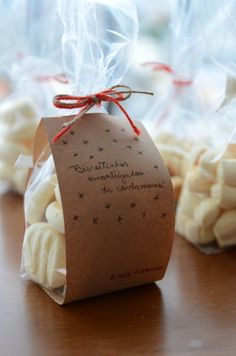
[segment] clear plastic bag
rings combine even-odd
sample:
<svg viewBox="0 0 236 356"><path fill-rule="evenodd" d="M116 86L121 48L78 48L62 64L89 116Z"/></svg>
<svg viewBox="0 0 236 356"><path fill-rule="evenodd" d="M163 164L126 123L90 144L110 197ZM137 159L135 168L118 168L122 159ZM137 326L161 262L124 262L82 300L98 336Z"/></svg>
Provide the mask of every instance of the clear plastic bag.
<svg viewBox="0 0 236 356"><path fill-rule="evenodd" d="M62 23L55 17L54 13L49 16L48 8L55 2L49 1L42 1L39 6L38 2L34 1L24 1L14 0L9 3L0 0L0 20L1 33L4 33L0 40L0 45L2 50L0 61L0 75L6 79L11 90L0 103L0 124L1 138L0 143L1 147L0 168L0 192L11 190L23 195L25 189L28 171L27 168L14 167L14 164L20 155L32 155L32 149L33 141L36 129L43 111L45 115L53 113L51 102L54 92L51 86L51 77L62 72L61 47L60 41L62 33ZM7 147L8 155L4 154ZM40 25L41 31L37 33Z"/></svg>
<svg viewBox="0 0 236 356"><path fill-rule="evenodd" d="M193 2L193 9L196 14L201 35L203 37L205 46L207 50L208 55L214 63L225 71L231 76L235 76L236 71L235 60L236 53L235 44L235 27L236 5L233 0L219 1L221 0L213 0L209 2L205 2L204 0Z"/></svg>
<svg viewBox="0 0 236 356"><path fill-rule="evenodd" d="M236 104L235 99L232 99L229 104L223 107L217 112L208 114L204 121L204 125L201 135L195 143L192 150L189 168L185 178L184 183L177 210L176 223L176 231L187 238L192 243L202 246L211 245L204 250L211 253L215 249L231 246L236 244L235 235L236 199L235 190L236 182L235 178L236 168L236 128L235 124ZM203 129L207 125L207 130Z"/></svg>
<svg viewBox="0 0 236 356"><path fill-rule="evenodd" d="M58 11L64 25L64 33L62 41L64 68L66 74L70 80L73 93L77 95L89 94L100 91L120 82L128 67L129 60L128 55L136 39L138 25L135 5L132 1L122 0L111 2L103 0L62 0L58 2ZM64 219L59 189L52 156L46 147L38 158L31 175L25 195L25 214L26 226L22 254L22 274L25 278L30 279L41 285L50 294L57 294L62 300L65 293L66 277ZM97 108L97 111L105 109Z"/></svg>
<svg viewBox="0 0 236 356"><path fill-rule="evenodd" d="M153 70L165 72L167 79L167 87L166 91L162 93L158 93L156 100L146 115L144 123L147 128L158 145L159 149L172 177L175 195L177 201L181 188L183 179L186 173L187 161L190 150L203 114L203 107L195 86L194 80L198 70L202 62L204 54L203 42L199 33L198 22L194 13L192 4L187 1L177 1L173 3L172 14L170 25L171 30L170 51L170 58L169 65L153 64Z"/></svg>
<svg viewBox="0 0 236 356"><path fill-rule="evenodd" d="M62 292L66 281L66 268L64 228L64 219L61 204L61 199L52 155L48 155L48 146L40 156L34 168L28 188L25 194L25 217L27 226L24 237L22 261L22 268L24 276L42 285L44 288L55 289L59 288L59 292Z"/></svg>
<svg viewBox="0 0 236 356"><path fill-rule="evenodd" d="M235 18L236 10L235 2L229 1L222 2L216 1L211 2L211 8L207 11L208 4L200 0L196 5L200 23L202 24L202 31L211 57L215 63L225 70L228 76L224 100L219 103L216 111L211 110L206 116L203 121L200 133L192 148L189 169L186 175L177 211L176 222L176 231L201 249L205 253L219 252L223 249L231 248L236 245L236 194L236 130L235 117L236 113L235 88L236 78L235 61L235 41L236 37L235 26L231 19ZM217 42L213 41L217 35Z"/></svg>

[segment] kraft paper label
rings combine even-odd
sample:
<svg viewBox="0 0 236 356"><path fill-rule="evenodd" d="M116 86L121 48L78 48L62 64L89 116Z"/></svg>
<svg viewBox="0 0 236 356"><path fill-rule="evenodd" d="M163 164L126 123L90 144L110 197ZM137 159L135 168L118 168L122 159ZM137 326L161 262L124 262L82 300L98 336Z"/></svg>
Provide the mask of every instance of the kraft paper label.
<svg viewBox="0 0 236 356"><path fill-rule="evenodd" d="M158 280L163 277L168 263L172 244L174 225L174 203L171 183L169 175L155 145L143 126L138 124L142 131L141 135L137 137L125 119L102 114L86 114L65 134L56 143L52 143L53 138L57 132L61 130L62 124L72 117L46 118L42 120L40 132L42 133L42 126L45 126L54 160L61 194L65 225L67 269L67 282L65 299L58 302L64 303ZM44 143L40 133L40 147Z"/></svg>

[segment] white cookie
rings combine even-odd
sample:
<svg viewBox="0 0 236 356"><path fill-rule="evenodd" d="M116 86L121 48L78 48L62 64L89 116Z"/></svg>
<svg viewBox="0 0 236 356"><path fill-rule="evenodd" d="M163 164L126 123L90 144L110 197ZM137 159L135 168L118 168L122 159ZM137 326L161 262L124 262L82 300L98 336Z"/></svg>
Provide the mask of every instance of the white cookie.
<svg viewBox="0 0 236 356"><path fill-rule="evenodd" d="M57 201L55 201L48 205L48 206L45 213L48 223L55 228L58 232L65 234L64 219L62 208L59 202Z"/></svg>
<svg viewBox="0 0 236 356"><path fill-rule="evenodd" d="M29 150L24 146L18 143L12 142L5 140L1 139L0 142L0 161L3 161L7 163L13 167L16 161L20 154L27 155L29 154Z"/></svg>
<svg viewBox="0 0 236 356"><path fill-rule="evenodd" d="M217 205L224 209L231 209L235 207L236 207L236 187L220 184L214 184L211 188L211 196L215 201Z"/></svg>
<svg viewBox="0 0 236 356"><path fill-rule="evenodd" d="M32 103L30 99L24 98L23 99L17 100L12 100L1 104L0 111L0 122L9 125L11 125L22 118L33 119L36 117L36 112Z"/></svg>
<svg viewBox="0 0 236 356"><path fill-rule="evenodd" d="M198 169L197 169L187 173L186 180L186 184L189 189L190 190L194 192L203 193L209 192L212 185L212 181Z"/></svg>
<svg viewBox="0 0 236 356"><path fill-rule="evenodd" d="M6 139L7 140L12 140L17 142L21 142L27 140L33 140L37 127L37 122L35 121L21 120L13 125L11 127L5 124L1 123L0 124L0 130L2 137Z"/></svg>
<svg viewBox="0 0 236 356"><path fill-rule="evenodd" d="M217 171L217 177L218 181L226 185L232 186L236 186L236 159L223 159L219 164Z"/></svg>
<svg viewBox="0 0 236 356"><path fill-rule="evenodd" d="M223 247L223 246L227 246L231 245L236 244L236 209L231 209L233 210L228 210L223 212L216 222L213 228L214 233L215 233L218 244Z"/></svg>
<svg viewBox="0 0 236 356"><path fill-rule="evenodd" d="M199 160L199 168L202 172L209 180L214 181L215 181L216 177L217 165L218 167L219 161L219 156L216 152L206 151L201 156Z"/></svg>
<svg viewBox="0 0 236 356"><path fill-rule="evenodd" d="M175 227L175 232L180 235L185 236L186 225L187 221L191 218L189 216L183 213L179 212L176 216Z"/></svg>
<svg viewBox="0 0 236 356"><path fill-rule="evenodd" d="M26 200L25 205L25 209L26 221L31 224L39 222L43 219L47 206L54 200L55 200L55 196L54 192L56 183L57 183L57 178L55 173L45 180L41 182L36 186L32 192L28 191Z"/></svg>
<svg viewBox="0 0 236 356"><path fill-rule="evenodd" d="M65 243L65 237L47 223L41 222L42 223L37 223L30 226L26 229L23 244L23 266L29 278L46 288L52 289L61 287L65 284L66 278L66 266Z"/></svg>
<svg viewBox="0 0 236 356"><path fill-rule="evenodd" d="M206 199L206 195L204 194L200 194L189 191L185 186L182 190L180 197L178 206L177 213L179 212L183 214L185 214L191 217L193 216L193 213L196 208L200 203L202 200Z"/></svg>
<svg viewBox="0 0 236 356"><path fill-rule="evenodd" d="M32 103L27 99L21 99L23 100L12 101L2 104L0 108L0 128L1 136L11 140L21 141L24 140L32 139L35 132L37 126L36 113Z"/></svg>
<svg viewBox="0 0 236 356"><path fill-rule="evenodd" d="M220 214L221 210L216 204L216 203L213 198L208 198L204 200L203 200L195 210L194 213L194 218L199 225L201 225L205 227L209 227L213 225Z"/></svg>
<svg viewBox="0 0 236 356"><path fill-rule="evenodd" d="M213 230L209 227L205 227L200 224L193 219L189 219L186 223L185 231L185 235L186 239L195 244L208 244L215 241L215 236Z"/></svg>

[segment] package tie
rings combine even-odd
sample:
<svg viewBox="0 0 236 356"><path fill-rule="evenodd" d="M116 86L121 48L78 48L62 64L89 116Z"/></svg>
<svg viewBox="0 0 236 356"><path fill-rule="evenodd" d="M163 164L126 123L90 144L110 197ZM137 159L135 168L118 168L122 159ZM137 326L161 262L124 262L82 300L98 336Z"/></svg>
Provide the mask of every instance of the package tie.
<svg viewBox="0 0 236 356"><path fill-rule="evenodd" d="M41 82L45 82L53 80L63 84L68 84L69 82L65 75L63 74L59 74L57 75L44 75L36 76L33 78L37 81Z"/></svg>
<svg viewBox="0 0 236 356"><path fill-rule="evenodd" d="M57 74L55 75L38 75L33 77L33 79L39 82L45 82L49 81L54 80L60 83L64 84L68 84L69 82L65 74ZM18 62L20 62L24 60L28 56L23 52L20 51L16 52L16 58Z"/></svg>
<svg viewBox="0 0 236 356"><path fill-rule="evenodd" d="M123 113L129 122L135 134L140 135L141 132L139 128L136 126L126 110L119 102L126 100L134 93L138 93L142 94L153 95L153 93L145 91L139 91L133 90L129 87L125 85L116 85L110 88L94 94L83 96L63 95L55 95L53 102L54 106L61 109L72 109L81 108L80 112L70 121L66 122L62 125L63 129L53 138L53 142L55 142L69 130L75 123L95 105L101 105L102 102L111 102L115 104Z"/></svg>
<svg viewBox="0 0 236 356"><path fill-rule="evenodd" d="M189 86L192 84L192 80L190 79L191 80L180 79L182 78L176 79L175 76L176 78L176 74L175 72L171 66L164 63L153 61L155 62L146 62L142 64L145 66L151 66L153 71L162 71L167 73L173 76L172 82L173 84L174 85L178 87Z"/></svg>
<svg viewBox="0 0 236 356"><path fill-rule="evenodd" d="M164 72L168 74L172 77L172 84L174 88L175 89L171 99L175 100L178 96L182 87L187 87L192 85L193 81L190 79L184 79L177 77L177 75L174 70L170 65L164 63L153 61L151 62L147 62L143 63L143 66L148 66L152 67L152 70L156 72ZM156 126L157 128L166 119L169 113L170 109L170 104L162 113L159 118L158 122Z"/></svg>

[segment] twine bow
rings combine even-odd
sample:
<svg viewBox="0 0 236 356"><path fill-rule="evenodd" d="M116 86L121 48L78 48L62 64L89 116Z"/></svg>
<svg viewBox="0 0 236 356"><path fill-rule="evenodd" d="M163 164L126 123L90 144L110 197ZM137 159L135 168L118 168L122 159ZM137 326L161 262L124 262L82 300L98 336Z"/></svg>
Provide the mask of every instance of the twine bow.
<svg viewBox="0 0 236 356"><path fill-rule="evenodd" d="M153 93L145 91L136 91L125 85L115 85L115 86L97 93L85 96L59 95L55 95L53 102L54 106L61 109L72 109L81 108L80 112L70 121L66 122L62 125L63 129L53 138L53 142L55 142L62 136L86 113L95 105L101 105L102 102L111 102L115 104L123 113L129 122L134 132L139 136L141 132L140 129L136 126L131 118L128 113L120 103L122 101L126 100L134 93L138 93L150 95L153 95Z"/></svg>

